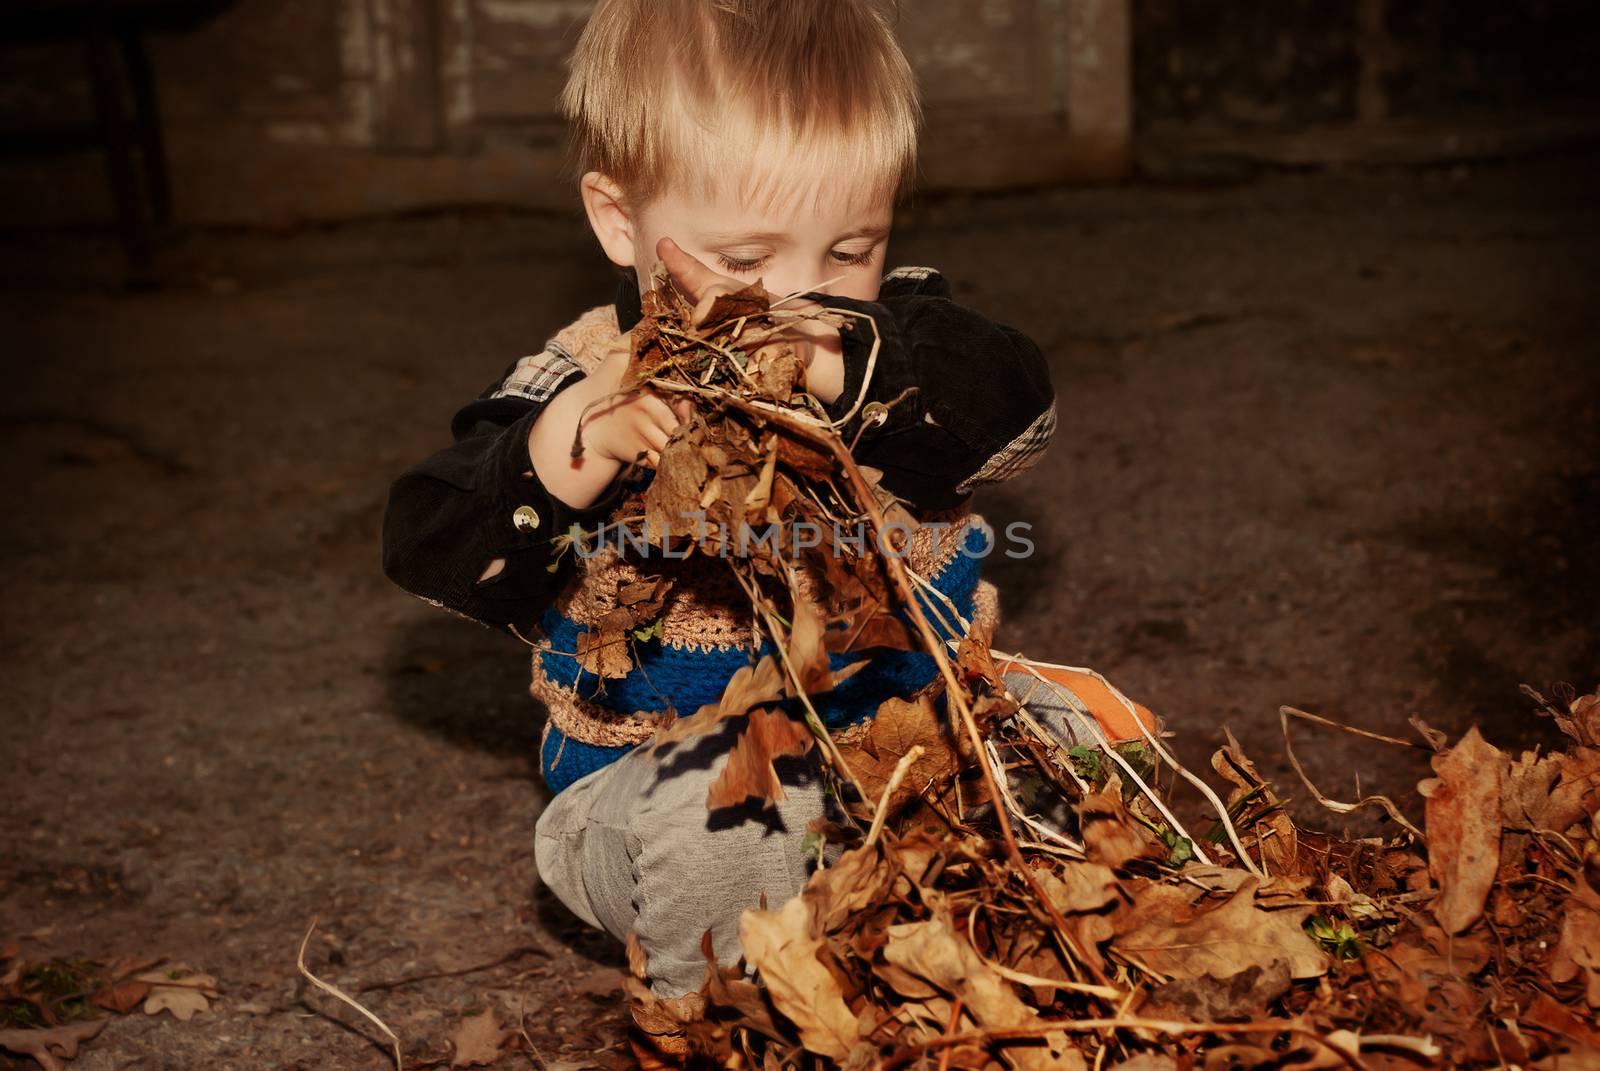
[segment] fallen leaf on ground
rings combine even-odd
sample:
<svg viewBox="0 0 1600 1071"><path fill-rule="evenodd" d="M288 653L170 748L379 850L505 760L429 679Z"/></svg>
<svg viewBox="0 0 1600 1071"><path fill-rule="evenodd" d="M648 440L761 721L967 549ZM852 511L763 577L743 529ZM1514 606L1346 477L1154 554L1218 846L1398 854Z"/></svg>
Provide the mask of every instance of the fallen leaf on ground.
<svg viewBox="0 0 1600 1071"><path fill-rule="evenodd" d="M100 1032L108 1019L101 1019L43 1029L13 1030L0 1030L0 1047L11 1052L32 1057L46 1071L63 1071L63 1062L75 1058L81 1043L92 1038Z"/></svg>
<svg viewBox="0 0 1600 1071"><path fill-rule="evenodd" d="M188 1022L197 1013L209 1010L211 1000L217 997L216 980L211 976L187 971L181 967L168 970L149 971L135 976L134 981L148 983L151 987L142 1007L147 1014L155 1015L166 1009L180 1021Z"/></svg>
<svg viewBox="0 0 1600 1071"><path fill-rule="evenodd" d="M1220 902L1186 888L1163 885L1150 886L1136 894L1134 907L1120 913L1114 921L1119 935L1115 949L1131 954L1160 974L1176 979L1231 978L1252 967L1271 969L1275 963L1284 962L1293 978L1315 978L1327 972L1329 959L1301 927L1312 908L1306 907L1265 911L1256 904L1257 879L1250 877Z"/></svg>
<svg viewBox="0 0 1600 1071"><path fill-rule="evenodd" d="M964 1006L985 1029L1029 1028L1040 1021L1037 1012L1025 1004L1005 981L977 956L968 943L959 937L948 916L937 915L931 920L891 926L883 955L887 961L935 985L963 1002ZM1087 1067L1082 1057L1064 1033L1044 1035L1045 1045L1005 1047L1002 1058L1023 1071L1064 1070Z"/></svg>
<svg viewBox="0 0 1600 1071"><path fill-rule="evenodd" d="M1432 764L1438 776L1419 785L1419 790L1426 798L1426 823L1430 873L1441 892L1432 905L1433 914L1448 933L1461 933L1481 916L1499 864L1501 833L1501 790L1505 767L1500 751L1487 743L1474 726L1451 751L1433 757Z"/></svg>
<svg viewBox="0 0 1600 1071"><path fill-rule="evenodd" d="M450 1066L455 1067L485 1066L493 1063L500 1057L503 1044L516 1032L500 1026L492 1008L488 1008L479 1015L465 1020L449 1037L453 1053Z"/></svg>
<svg viewBox="0 0 1600 1071"><path fill-rule="evenodd" d="M128 1013L147 997L152 988L151 983L135 979L127 979L114 985L103 988L92 996L93 1003L120 1014Z"/></svg>
<svg viewBox="0 0 1600 1071"><path fill-rule="evenodd" d="M1155 988L1141 1014L1149 1017L1172 1018L1201 1022L1249 1019L1263 1010L1268 1004L1288 991L1292 984L1287 961L1280 959L1265 967L1253 966L1232 976L1221 978L1206 973L1198 978L1173 981Z"/></svg>
<svg viewBox="0 0 1600 1071"><path fill-rule="evenodd" d="M1551 962L1550 978L1559 983L1577 980L1583 981L1585 999L1591 1008L1600 1007L1600 895L1581 876L1575 883L1574 893L1567 900L1565 916L1559 940Z"/></svg>

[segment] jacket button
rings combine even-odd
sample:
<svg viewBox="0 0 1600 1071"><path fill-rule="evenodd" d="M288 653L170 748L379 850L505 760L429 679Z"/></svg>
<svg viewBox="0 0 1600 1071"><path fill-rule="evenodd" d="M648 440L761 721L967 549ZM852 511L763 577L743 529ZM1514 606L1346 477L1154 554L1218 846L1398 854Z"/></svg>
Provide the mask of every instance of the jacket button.
<svg viewBox="0 0 1600 1071"><path fill-rule="evenodd" d="M519 531L530 532L534 530L539 526L540 520L539 515L532 506L524 505L517 508L513 514L513 524Z"/></svg>
<svg viewBox="0 0 1600 1071"><path fill-rule="evenodd" d="M888 418L888 407L877 401L873 401L866 404L862 410L862 418L864 423L871 426L877 426L883 424Z"/></svg>

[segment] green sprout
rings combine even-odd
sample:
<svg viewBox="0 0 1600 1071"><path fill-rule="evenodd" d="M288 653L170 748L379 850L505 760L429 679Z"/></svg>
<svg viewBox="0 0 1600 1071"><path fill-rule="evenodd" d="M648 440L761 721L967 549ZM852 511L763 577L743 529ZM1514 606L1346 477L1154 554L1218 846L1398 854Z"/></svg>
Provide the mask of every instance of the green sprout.
<svg viewBox="0 0 1600 1071"><path fill-rule="evenodd" d="M1358 933L1346 922L1336 922L1323 916L1317 915L1307 919L1305 926L1307 933L1330 955L1337 959L1346 960L1359 958L1364 952L1364 943Z"/></svg>

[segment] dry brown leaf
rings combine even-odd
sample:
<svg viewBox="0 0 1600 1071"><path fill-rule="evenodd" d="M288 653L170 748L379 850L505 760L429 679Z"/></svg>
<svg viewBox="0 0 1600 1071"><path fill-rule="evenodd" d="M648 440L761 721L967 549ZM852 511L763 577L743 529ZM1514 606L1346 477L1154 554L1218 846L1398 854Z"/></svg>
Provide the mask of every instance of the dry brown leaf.
<svg viewBox="0 0 1600 1071"><path fill-rule="evenodd" d="M658 546L667 535L686 535L692 538L702 537L703 520L697 517L710 475L710 467L705 457L703 432L697 428L686 433L679 431L664 447L654 476L644 495L645 521L650 543Z"/></svg>
<svg viewBox="0 0 1600 1071"><path fill-rule="evenodd" d="M1538 1027L1577 1041L1600 1051L1600 1031L1593 1022L1584 1020L1543 992L1538 992L1531 1003L1518 1017L1521 1023Z"/></svg>
<svg viewBox="0 0 1600 1071"><path fill-rule="evenodd" d="M92 999L95 1004L119 1014L125 1014L131 1011L145 999L152 987L150 983L134 979L126 979L113 985L105 987L95 993Z"/></svg>
<svg viewBox="0 0 1600 1071"><path fill-rule="evenodd" d="M1066 915L1097 911L1117 901L1119 884L1113 871L1103 864L1088 862L1069 862L1057 869L1035 869L1035 876L1057 910Z"/></svg>
<svg viewBox="0 0 1600 1071"><path fill-rule="evenodd" d="M777 519L767 515L772 493L777 461L778 457L775 442L765 450L765 459L756 482L747 494L742 504L745 520L756 525Z"/></svg>
<svg viewBox="0 0 1600 1071"><path fill-rule="evenodd" d="M1168 850L1129 815L1117 792L1106 791L1086 795L1076 808L1079 818L1083 842L1091 859L1113 868L1120 867L1142 858L1162 858Z"/></svg>
<svg viewBox="0 0 1600 1071"><path fill-rule="evenodd" d="M729 293L719 293L711 300L695 319L696 326L709 331L729 322L743 318L756 316L766 312L772 299L758 279L741 290Z"/></svg>
<svg viewBox="0 0 1600 1071"><path fill-rule="evenodd" d="M771 397L788 398L803 384L806 370L804 363L791 345L775 345L762 349L753 361L750 370L758 391Z"/></svg>
<svg viewBox="0 0 1600 1071"><path fill-rule="evenodd" d="M747 724L731 751L724 770L708 791L708 808L713 809L739 805L752 797L768 802L787 799L772 762L780 756L805 754L813 745L815 738L803 722L782 710L752 710Z"/></svg>
<svg viewBox="0 0 1600 1071"><path fill-rule="evenodd" d="M615 608L600 616L597 622L598 630L603 636L639 627L657 618L664 608L666 597L675 584L673 578L662 576L624 584L619 587Z"/></svg>
<svg viewBox="0 0 1600 1071"><path fill-rule="evenodd" d="M647 978L648 958L642 947L636 931L630 929L625 944L625 949L629 970L632 975L641 980Z"/></svg>
<svg viewBox="0 0 1600 1071"><path fill-rule="evenodd" d="M1284 873L1296 870L1299 850L1297 828L1267 783L1229 730L1225 729L1227 746L1217 750L1211 759L1213 769L1234 786L1225 802L1230 810L1244 797L1254 793L1241 816L1260 815L1254 822L1236 821L1239 826L1249 825L1249 833L1241 832L1243 839L1259 846L1261 864L1268 873Z"/></svg>
<svg viewBox="0 0 1600 1071"><path fill-rule="evenodd" d="M811 902L820 934L830 934L840 929L870 905L880 900L895 879L894 868L884 863L875 848L861 847L844 852L834 865L813 875L802 894Z"/></svg>
<svg viewBox="0 0 1600 1071"><path fill-rule="evenodd" d="M1433 914L1448 933L1461 933L1480 918L1499 864L1501 833L1501 793L1505 765L1500 751L1487 743L1474 726L1449 752L1434 756L1432 764L1438 777L1419 784L1419 790L1426 798L1426 829L1428 840L1430 874L1441 892L1432 905Z"/></svg>
<svg viewBox="0 0 1600 1071"><path fill-rule="evenodd" d="M1558 781L1550 793L1548 807L1544 815L1544 827L1561 832L1600 812L1600 748L1587 747L1573 750L1560 756Z"/></svg>
<svg viewBox="0 0 1600 1071"><path fill-rule="evenodd" d="M577 659L585 670L604 679L626 677L633 667L633 661L628 644L627 632L620 630L593 630L587 629L577 634Z"/></svg>
<svg viewBox="0 0 1600 1071"><path fill-rule="evenodd" d="M1041 1020L1037 1012L1024 1003L1009 984L992 970L957 932L947 915L937 913L933 919L892 926L882 955L886 961L939 987L951 996L960 998L970 1014L985 1028L997 1030L1032 1026ZM1087 1068L1082 1056L1064 1033L1052 1033L1044 1036L1045 1046L1006 1046L1002 1056L1011 1066L1028 1071L1063 1071Z"/></svg>
<svg viewBox="0 0 1600 1071"><path fill-rule="evenodd" d="M1168 978L1197 979L1207 975L1229 979L1252 967L1271 968L1276 962L1285 962L1292 978L1314 978L1326 973L1330 960L1301 927L1311 910L1310 906L1264 911L1256 902L1257 879L1251 877L1220 902L1197 890L1163 885L1148 885L1134 893L1134 906L1119 912L1113 920L1118 934L1112 949L1131 956Z"/></svg>
<svg viewBox="0 0 1600 1071"><path fill-rule="evenodd" d="M1504 825L1520 829L1550 828L1547 818L1549 813L1551 792L1561 777L1564 757L1561 753L1540 755L1533 751L1526 751L1510 764L1505 777L1502 794L1502 819Z"/></svg>
<svg viewBox="0 0 1600 1071"><path fill-rule="evenodd" d="M63 1071L63 1062L76 1058L80 1044L98 1034L108 1020L102 1019L54 1027L46 1029L0 1030L0 1049L32 1057L46 1071Z"/></svg>
<svg viewBox="0 0 1600 1071"><path fill-rule="evenodd" d="M948 727L940 717L930 696L924 694L908 699L892 697L882 702L856 747L840 747L865 796L875 802L880 799L899 760L917 746L923 747L923 754L912 763L888 803L891 814L910 800L918 798L926 785L955 775L957 767L956 751Z"/></svg>
<svg viewBox="0 0 1600 1071"><path fill-rule="evenodd" d="M499 1059L505 1042L514 1035L515 1031L501 1027L492 1008L487 1008L480 1015L464 1020L449 1038L452 1050L451 1067L470 1067L491 1065Z"/></svg>
<svg viewBox="0 0 1600 1071"><path fill-rule="evenodd" d="M178 1020L187 1022L197 1013L209 1010L211 1000L217 996L216 981L212 976L187 971L181 967L165 971L149 971L135 976L134 981L148 983L151 987L142 1006L146 1014L155 1015L166 1009Z"/></svg>
<svg viewBox="0 0 1600 1071"><path fill-rule="evenodd" d="M861 1041L860 1026L844 1000L837 981L817 957L826 952L823 942L814 934L812 909L804 897L793 897L777 911L745 911L740 920L739 933L746 960L755 965L777 1009L797 1026L804 1047L818 1055L843 1060Z"/></svg>
<svg viewBox="0 0 1600 1071"><path fill-rule="evenodd" d="M854 653L879 648L902 650L918 649L919 645L912 637L912 632L902 620L875 603L868 603L860 610L849 628L831 631L828 635L830 649L837 653Z"/></svg>
<svg viewBox="0 0 1600 1071"><path fill-rule="evenodd" d="M802 689L809 695L829 691L834 685L827 651L824 645L824 624L816 610L808 600L797 600L793 606L793 627L790 633L788 653L790 662L799 678Z"/></svg>
<svg viewBox="0 0 1600 1071"><path fill-rule="evenodd" d="M736 671L716 704L707 704L690 717L678 719L657 733L650 745L653 751L668 742L684 739L712 730L725 719L739 716L757 708L780 701L783 697L785 680L774 655L764 655L753 665L742 666Z"/></svg>
<svg viewBox="0 0 1600 1071"><path fill-rule="evenodd" d="M1144 1017L1170 1018L1201 1022L1247 1020L1263 1012L1268 1005L1290 989L1292 982L1287 961L1277 960L1265 967L1257 965L1223 979L1207 973L1195 979L1176 980L1154 988L1141 1013Z"/></svg>
<svg viewBox="0 0 1600 1071"><path fill-rule="evenodd" d="M1600 1008L1600 896L1581 876L1575 881L1573 894L1567 899L1560 938L1552 957L1550 968L1550 979L1560 984L1579 979L1583 984L1584 998L1591 1008Z"/></svg>

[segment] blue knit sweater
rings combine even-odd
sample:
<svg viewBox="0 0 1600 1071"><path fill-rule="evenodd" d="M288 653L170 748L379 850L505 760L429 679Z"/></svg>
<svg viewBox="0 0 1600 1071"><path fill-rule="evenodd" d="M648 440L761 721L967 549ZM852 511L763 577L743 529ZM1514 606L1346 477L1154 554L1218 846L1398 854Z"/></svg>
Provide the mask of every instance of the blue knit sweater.
<svg viewBox="0 0 1600 1071"><path fill-rule="evenodd" d="M552 607L544 613L540 624L553 649L535 654L549 680L574 690L583 699L621 713L664 710L669 705L683 717L719 700L731 676L740 668L776 651L771 639L765 639L752 657L750 648L698 649L648 641L635 644L637 663L626 676L603 681L565 653L576 650L581 626ZM871 661L830 692L813 695L812 702L825 724L836 730L868 719L888 697L905 697L931 682L939 672L932 656L922 651L886 651L828 655L833 670L867 659ZM559 792L586 775L620 758L638 745L598 746L569 737L553 724L547 727L540 751L540 770L551 791ZM964 619L974 618L974 594L980 578L980 561L988 549L983 528L968 528L962 549L928 580L952 602ZM944 639L956 638L940 621L950 616L942 601L924 591L917 595L935 631ZM895 615L910 625L910 615L904 607ZM785 701L790 710L800 710L798 700Z"/></svg>

